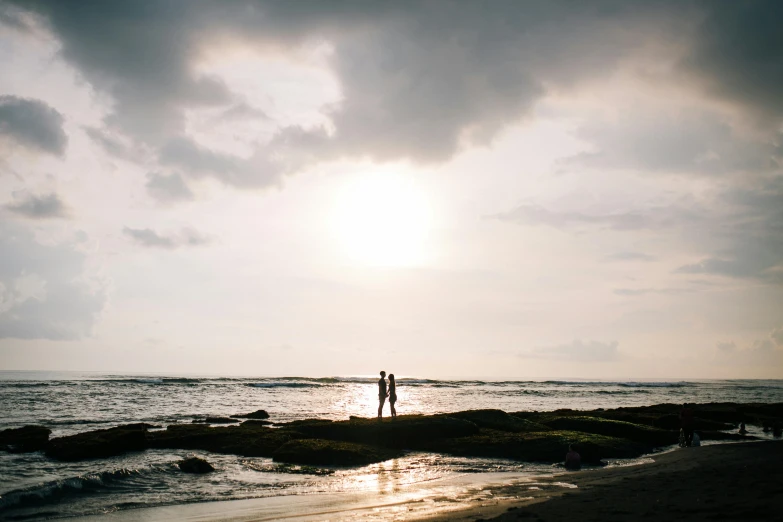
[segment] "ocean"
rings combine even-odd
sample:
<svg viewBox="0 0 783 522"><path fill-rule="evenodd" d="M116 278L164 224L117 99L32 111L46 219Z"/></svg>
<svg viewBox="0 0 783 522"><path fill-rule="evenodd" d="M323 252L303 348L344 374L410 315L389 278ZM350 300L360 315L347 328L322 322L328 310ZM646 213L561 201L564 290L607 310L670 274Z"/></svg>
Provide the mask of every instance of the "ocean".
<svg viewBox="0 0 783 522"><path fill-rule="evenodd" d="M39 453L19 454L0 453L0 520L31 520L105 514L145 507L255 498L403 489L409 486L473 474L551 474L553 466L494 459L459 458L416 452L392 461L351 469L302 469L295 466L279 466L267 458L250 458L181 450L150 450L112 458L71 463L56 462ZM264 409L270 413L272 422L311 418L346 419L350 416L373 417L377 408L377 377L281 378L243 378L192 376L119 375L63 372L0 372L0 430L36 423L51 428L54 437L141 421L163 427L207 416L224 416ZM498 381L397 378L398 414L436 413L492 407L509 412L538 410L610 408L684 402L783 402L783 380L642 381ZM208 475L186 475L177 470L176 461L193 454L207 458L218 471Z"/></svg>

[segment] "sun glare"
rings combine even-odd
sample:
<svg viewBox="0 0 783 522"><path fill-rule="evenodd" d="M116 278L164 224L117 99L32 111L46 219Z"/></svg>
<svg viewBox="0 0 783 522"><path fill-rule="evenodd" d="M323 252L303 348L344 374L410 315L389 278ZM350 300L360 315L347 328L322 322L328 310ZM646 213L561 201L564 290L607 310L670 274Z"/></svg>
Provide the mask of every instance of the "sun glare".
<svg viewBox="0 0 783 522"><path fill-rule="evenodd" d="M343 252L352 262L373 266L413 266L425 264L427 259L427 242L430 226L430 205L423 191L411 180L401 175L389 173L373 173L360 176L344 187L337 197L335 216L335 236Z"/></svg>

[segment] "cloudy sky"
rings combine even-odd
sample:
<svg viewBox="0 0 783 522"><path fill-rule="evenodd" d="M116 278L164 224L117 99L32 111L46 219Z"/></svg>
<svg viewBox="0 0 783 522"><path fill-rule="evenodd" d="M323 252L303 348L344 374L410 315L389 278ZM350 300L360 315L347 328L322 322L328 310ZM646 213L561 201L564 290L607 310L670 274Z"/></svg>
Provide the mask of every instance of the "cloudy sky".
<svg viewBox="0 0 783 522"><path fill-rule="evenodd" d="M268 2L0 0L0 369L321 376L374 373L382 367L399 375L514 378L783 378L783 2L771 1L572 1Z"/></svg>

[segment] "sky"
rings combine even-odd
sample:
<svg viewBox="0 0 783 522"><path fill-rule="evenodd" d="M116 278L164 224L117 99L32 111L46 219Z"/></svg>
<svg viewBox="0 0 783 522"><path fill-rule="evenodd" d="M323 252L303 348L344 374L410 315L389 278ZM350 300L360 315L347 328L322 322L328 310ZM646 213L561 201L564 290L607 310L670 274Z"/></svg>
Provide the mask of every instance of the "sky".
<svg viewBox="0 0 783 522"><path fill-rule="evenodd" d="M281 376L373 375L382 368L399 376L517 379L783 378L783 31L783 2L770 1L333 1L134 1L0 0L0 369L101 371L122 373Z"/></svg>

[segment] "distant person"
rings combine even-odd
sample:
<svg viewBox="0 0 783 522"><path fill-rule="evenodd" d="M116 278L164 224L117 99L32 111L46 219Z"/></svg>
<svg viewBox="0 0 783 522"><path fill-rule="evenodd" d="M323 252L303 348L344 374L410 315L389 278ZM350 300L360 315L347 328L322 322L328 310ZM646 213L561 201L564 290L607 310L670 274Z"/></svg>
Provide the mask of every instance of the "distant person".
<svg viewBox="0 0 783 522"><path fill-rule="evenodd" d="M382 419L382 412L385 401L389 394L387 390L387 386L385 378L386 374L385 370L380 372L381 377L378 382L379 403L378 412L378 419Z"/></svg>
<svg viewBox="0 0 783 522"><path fill-rule="evenodd" d="M566 456L565 461L565 469L576 471L581 469L581 457L579 453L575 449L573 445L569 445L569 450Z"/></svg>
<svg viewBox="0 0 783 522"><path fill-rule="evenodd" d="M748 432L746 428L746 426L744 422L741 422L738 433L741 435L746 435Z"/></svg>
<svg viewBox="0 0 783 522"><path fill-rule="evenodd" d="M698 433L694 431L692 441L692 446L695 447L699 447L700 445L700 437Z"/></svg>
<svg viewBox="0 0 783 522"><path fill-rule="evenodd" d="M683 406L679 416L681 425L685 439L685 445L689 447L692 446L693 435L694 431L694 418L693 411L686 402Z"/></svg>
<svg viewBox="0 0 783 522"><path fill-rule="evenodd" d="M396 389L396 385L395 378L394 374L389 374L389 400L392 418L396 417L395 404L397 400Z"/></svg>

